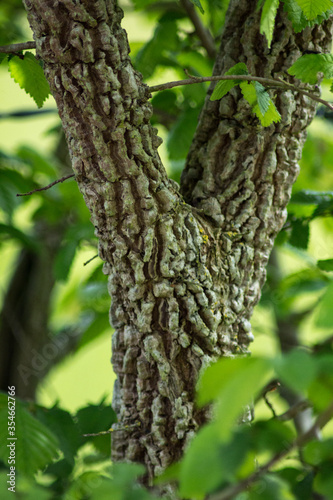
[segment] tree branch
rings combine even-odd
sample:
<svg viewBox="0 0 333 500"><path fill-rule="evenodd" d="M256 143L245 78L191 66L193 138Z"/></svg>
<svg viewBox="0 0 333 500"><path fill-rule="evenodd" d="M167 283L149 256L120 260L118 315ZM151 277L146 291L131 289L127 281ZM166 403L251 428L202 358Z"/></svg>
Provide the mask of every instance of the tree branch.
<svg viewBox="0 0 333 500"><path fill-rule="evenodd" d="M293 419L300 413L309 408L311 408L311 406L310 402L305 400L301 400L295 404L285 412L277 417L278 420L282 421L286 421L292 419Z"/></svg>
<svg viewBox="0 0 333 500"><path fill-rule="evenodd" d="M38 188L26 193L20 194L21 193L16 194L17 197L28 196L33 194L37 192L44 191L49 189L55 185L75 176L75 174L70 174L65 176L53 182L48 185L41 188Z"/></svg>
<svg viewBox="0 0 333 500"><path fill-rule="evenodd" d="M208 56L212 59L214 59L216 55L216 49L214 40L209 30L203 25L199 16L192 3L188 0L180 0L180 2L186 12L194 27L197 35L201 41L202 45L207 52Z"/></svg>
<svg viewBox="0 0 333 500"><path fill-rule="evenodd" d="M318 97L314 94L303 89L295 85L290 84L280 79L268 78L245 75L225 75L221 76L201 77L190 76L190 78L182 80L169 82L162 84L148 87L149 92L154 92L173 88L179 86L214 81L230 80L253 81L257 81L272 88L279 88L282 90L292 90L306 96L315 101L323 104L333 111L333 105L327 101Z"/></svg>
<svg viewBox="0 0 333 500"><path fill-rule="evenodd" d="M308 431L302 434L292 443L285 449L278 453L265 464L252 474L243 480L236 484L224 489L224 490L208 497L208 500L232 500L238 494L246 489L250 485L256 481L271 469L275 464L288 455L294 448L303 446L313 438L319 430L325 426L329 422L333 416L333 401L327 408L326 410L319 415L314 423Z"/></svg>
<svg viewBox="0 0 333 500"><path fill-rule="evenodd" d="M5 53L9 54L21 52L21 51L31 49L35 49L36 47L36 42L32 41L28 41L28 42L19 43L6 45L4 46L0 46L0 53Z"/></svg>

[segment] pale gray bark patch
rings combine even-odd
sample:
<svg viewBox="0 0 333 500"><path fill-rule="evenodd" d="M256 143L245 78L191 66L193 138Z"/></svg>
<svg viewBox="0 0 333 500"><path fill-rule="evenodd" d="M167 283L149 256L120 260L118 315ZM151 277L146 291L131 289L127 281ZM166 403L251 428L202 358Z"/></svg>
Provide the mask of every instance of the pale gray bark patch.
<svg viewBox="0 0 333 500"><path fill-rule="evenodd" d="M182 181L182 196L168 178L157 152L160 141L149 122L152 112L141 76L134 71L129 58L126 34L120 26L122 12L113 1L78 2L67 0L60 3L49 0L24 0L40 56L65 129L77 182L89 208L99 241L99 254L105 262L104 271L109 277L109 291L112 298L110 317L114 327L112 363L117 376L113 402L119 421L126 425L139 421L141 425L113 434L113 460L137 461L147 465L150 479L178 459L194 433L207 417L206 411L197 409L194 403L195 385L201 370L218 357L247 353L252 334L249 320L265 279L265 267L274 239L285 218L285 207L297 172L302 140L314 111L313 104L287 93L277 95L277 105L283 116L282 123L264 130L250 112L236 89L220 102L206 102ZM279 74L306 47L312 47L311 36L324 48L330 36L319 27L295 38L284 15L280 16L270 55L258 33L258 15L254 13L256 1L235 1L231 2L220 54L217 59L215 73L240 61L246 61L250 71L261 76Z"/></svg>

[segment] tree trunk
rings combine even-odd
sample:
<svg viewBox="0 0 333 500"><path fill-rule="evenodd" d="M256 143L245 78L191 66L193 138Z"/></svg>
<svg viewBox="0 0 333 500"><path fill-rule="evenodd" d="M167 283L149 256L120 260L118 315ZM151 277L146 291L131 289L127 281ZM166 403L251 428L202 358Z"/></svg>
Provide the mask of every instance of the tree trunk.
<svg viewBox="0 0 333 500"><path fill-rule="evenodd" d="M149 122L152 112L149 102L149 91L131 65L126 34L120 25L122 12L113 0L82 1L24 0L37 45L37 54L44 60L44 69L57 104L67 138L77 182L89 208L99 241L99 253L109 278L109 289L112 300L110 317L114 329L112 362L118 378L114 390L114 408L123 425L140 424L113 434L113 460L137 461L147 465L150 478L159 473L169 464L179 459L188 441L208 416L194 406L194 391L200 370L216 358L247 352L252 336L249 321L265 278L265 267L276 235L284 222L291 187L296 177L306 128L314 115L314 105L310 100L290 92L276 92L276 104L282 116L281 123L263 130L236 88L219 102L206 101L183 175L180 192L168 178L157 151L160 141ZM231 0L214 73L219 74L238 62L245 62L252 74L259 76L280 76L306 49L327 50L331 38L329 22L295 35L281 8L271 50L259 32L260 13L256 12L257 0Z"/></svg>

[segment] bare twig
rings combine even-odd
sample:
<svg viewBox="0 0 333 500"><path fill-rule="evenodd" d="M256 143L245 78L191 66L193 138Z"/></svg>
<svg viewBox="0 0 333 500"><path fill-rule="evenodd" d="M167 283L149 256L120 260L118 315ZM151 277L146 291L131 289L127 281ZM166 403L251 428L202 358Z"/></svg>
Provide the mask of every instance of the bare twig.
<svg viewBox="0 0 333 500"><path fill-rule="evenodd" d="M95 259L96 258L98 257L98 254L95 255L91 258L85 262L84 261L83 266L85 266Z"/></svg>
<svg viewBox="0 0 333 500"><path fill-rule="evenodd" d="M267 397L267 393L275 391L280 385L280 383L278 380L274 379L265 386L261 392L260 392L255 400L255 404L256 403L262 398L263 398L267 406L271 409L273 416L273 417L277 417L274 409Z"/></svg>
<svg viewBox="0 0 333 500"><path fill-rule="evenodd" d="M4 46L0 46L0 53L4 53L11 54L20 52L24 50L33 49L37 48L36 47L36 42L32 41L28 41L28 42L19 43L6 45Z"/></svg>
<svg viewBox="0 0 333 500"><path fill-rule="evenodd" d="M106 431L102 431L97 433L93 433L83 434L84 437L93 436L97 436L109 434L116 431L127 431L133 428L142 426L141 425L140 421L136 421L135 423L127 425L121 425L120 423L116 423L111 426L111 428Z"/></svg>
<svg viewBox="0 0 333 500"><path fill-rule="evenodd" d="M203 24L193 4L188 0L180 0L180 2L186 12L194 27L197 35L206 51L208 55L211 59L215 59L216 53L216 49L214 39L210 32Z"/></svg>
<svg viewBox="0 0 333 500"><path fill-rule="evenodd" d="M75 176L75 174L70 174L65 176L53 182L48 185L41 188L38 188L26 193L18 194L16 194L17 197L28 196L33 194L37 192L44 191L49 189L55 185Z"/></svg>
<svg viewBox="0 0 333 500"><path fill-rule="evenodd" d="M319 103L323 104L333 111L333 105L327 101L295 85L289 83L280 79L273 79L248 75L225 75L223 76L199 77L190 76L190 78L182 80L169 82L162 84L149 87L148 88L149 93L169 89L180 86L213 81L233 80L250 81L257 81L272 88L278 88L285 91L290 90L300 93Z"/></svg>
<svg viewBox="0 0 333 500"><path fill-rule="evenodd" d="M266 464L259 468L252 474L237 484L229 486L222 491L209 496L207 500L233 500L238 494L246 489L250 485L256 481L266 473L277 463L286 456L295 448L302 446L315 437L318 431L326 425L333 417L333 401L325 411L321 413L308 431L298 436L299 437L283 450L270 459Z"/></svg>

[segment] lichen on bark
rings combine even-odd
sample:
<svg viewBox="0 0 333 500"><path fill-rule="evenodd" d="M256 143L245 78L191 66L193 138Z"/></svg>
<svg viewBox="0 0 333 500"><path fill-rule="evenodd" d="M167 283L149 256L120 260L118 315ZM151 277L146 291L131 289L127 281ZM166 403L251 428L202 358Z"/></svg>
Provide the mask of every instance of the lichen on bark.
<svg viewBox="0 0 333 500"><path fill-rule="evenodd" d="M99 242L99 255L104 261L112 300L110 318L115 330L112 343L112 360L117 379L112 403L122 425L139 424L113 434L112 459L146 463L150 479L179 459L187 443L207 417L205 410L199 410L194 403L195 384L202 369L218 357L246 353L252 337L250 318L265 278L265 268L274 239L285 219L285 209L296 174L306 129L312 118L315 106L305 98L290 93L277 93L276 103L282 116L280 124L263 129L252 115L238 91L234 90L219 102L205 102L179 191L168 178L157 151L160 141L149 122L152 112L146 85L131 64L126 34L121 26L122 11L113 0L76 1L24 0L37 45L37 54L44 62L44 70L57 104L67 139L77 182L89 209ZM251 73L260 76L278 76L306 49L320 46L325 51L330 41L330 22L295 35L281 9L270 53L259 31L259 15L256 11L256 1L231 0L221 45L214 71L217 75L238 61L246 62Z"/></svg>

